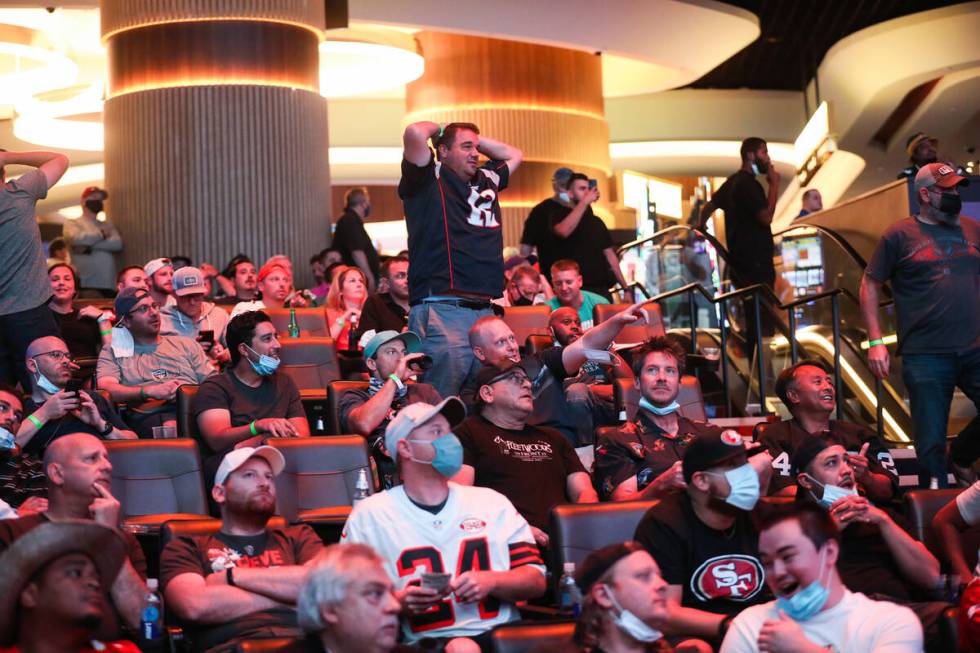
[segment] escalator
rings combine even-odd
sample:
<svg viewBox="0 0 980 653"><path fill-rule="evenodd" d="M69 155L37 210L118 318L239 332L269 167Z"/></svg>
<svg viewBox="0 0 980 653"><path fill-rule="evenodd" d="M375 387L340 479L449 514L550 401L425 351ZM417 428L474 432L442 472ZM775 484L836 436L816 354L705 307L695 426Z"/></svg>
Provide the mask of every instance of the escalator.
<svg viewBox="0 0 980 653"><path fill-rule="evenodd" d="M774 289L758 290L760 310L768 316L773 334L762 338L761 347L745 339L745 291L736 291L728 276L728 251L711 233L679 224L619 248L624 266L633 270L636 290L660 305L667 330L689 344L694 337L698 345L688 350L713 355L725 345L718 372L699 371L709 413L717 417L740 417L755 414L789 415L774 391L776 377L796 359L818 359L837 369L838 418L862 424L878 432L895 447L911 443L912 425L901 375L901 359L894 356L896 321L893 303L887 298L880 308L882 329L893 355L889 378L878 383L866 364L866 337L857 296L866 261L839 234L828 228L806 225L794 226L774 235L777 253L774 257L777 279Z"/></svg>

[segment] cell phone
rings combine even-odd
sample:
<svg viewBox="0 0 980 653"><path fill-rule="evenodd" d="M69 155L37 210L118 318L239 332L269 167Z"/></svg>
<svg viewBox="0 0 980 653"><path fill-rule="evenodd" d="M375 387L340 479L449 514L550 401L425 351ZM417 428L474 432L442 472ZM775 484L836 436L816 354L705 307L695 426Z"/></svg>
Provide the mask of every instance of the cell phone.
<svg viewBox="0 0 980 653"><path fill-rule="evenodd" d="M72 378L67 383L65 387L65 391L69 393L74 393L76 397L80 397L80 392L85 382L84 380Z"/></svg>
<svg viewBox="0 0 980 653"><path fill-rule="evenodd" d="M595 179L589 179L588 182L588 186L590 190L596 188L597 186L597 180Z"/></svg>
<svg viewBox="0 0 980 653"><path fill-rule="evenodd" d="M434 360L428 355L424 355L416 359L411 360L408 365L410 369L420 371L426 370L431 368Z"/></svg>
<svg viewBox="0 0 980 653"><path fill-rule="evenodd" d="M203 330L199 332L197 339L200 342L214 343L214 330Z"/></svg>
<svg viewBox="0 0 980 653"><path fill-rule="evenodd" d="M448 589L452 575L447 573L423 573L421 576L421 587L424 589L431 589L440 594L445 593Z"/></svg>

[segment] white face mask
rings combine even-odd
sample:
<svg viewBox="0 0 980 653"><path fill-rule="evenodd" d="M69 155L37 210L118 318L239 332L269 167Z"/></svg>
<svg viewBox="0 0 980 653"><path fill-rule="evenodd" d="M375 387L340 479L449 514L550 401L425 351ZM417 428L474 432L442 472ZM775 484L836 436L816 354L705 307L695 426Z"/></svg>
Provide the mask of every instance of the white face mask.
<svg viewBox="0 0 980 653"><path fill-rule="evenodd" d="M662 632L653 628L629 611L622 608L618 601L606 585L606 592L619 614L613 617L613 623L628 636L637 641L647 643L661 639L664 636Z"/></svg>

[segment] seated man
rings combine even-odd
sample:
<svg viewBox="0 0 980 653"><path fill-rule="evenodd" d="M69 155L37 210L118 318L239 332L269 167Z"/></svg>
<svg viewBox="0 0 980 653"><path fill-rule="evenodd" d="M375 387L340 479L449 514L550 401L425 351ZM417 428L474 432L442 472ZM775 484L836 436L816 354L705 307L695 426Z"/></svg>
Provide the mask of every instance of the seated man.
<svg viewBox="0 0 980 653"><path fill-rule="evenodd" d="M255 265L247 256L237 255L232 260L221 274L222 278L226 279L227 283L221 282L222 289L227 291L226 295L217 299L215 303L219 305L235 305L240 302L250 302L255 299L257 292L257 283Z"/></svg>
<svg viewBox="0 0 980 653"><path fill-rule="evenodd" d="M36 457L42 456L46 447L59 436L79 432L89 433L103 439L136 439L138 434L129 430L111 403L98 392L82 390L65 390L72 377L72 369L76 368L65 342L54 335L35 339L28 347L26 365L31 375L31 393L24 405L26 416L17 432L17 442L23 453Z"/></svg>
<svg viewBox="0 0 980 653"><path fill-rule="evenodd" d="M845 585L852 591L886 596L891 600L907 603L923 591L931 591L940 582L940 564L924 545L913 538L902 515L885 507L880 507L858 493L857 475L850 463L844 447L816 436L808 436L798 444L791 463L798 487L796 502L815 504L828 511L841 532L837 568Z"/></svg>
<svg viewBox="0 0 980 653"><path fill-rule="evenodd" d="M397 645L401 606L394 594L394 586L384 567L384 562L371 547L361 544L336 544L330 546L317 558L300 591L297 607L299 625L307 634L305 650L334 653L406 653L420 649Z"/></svg>
<svg viewBox="0 0 980 653"><path fill-rule="evenodd" d="M132 287L137 289L148 290L148 282L143 268L139 266L129 266L121 270L117 275L117 281L116 286L117 290L117 294L122 292L126 288Z"/></svg>
<svg viewBox="0 0 980 653"><path fill-rule="evenodd" d="M342 433L355 433L364 436L368 441L370 452L376 463L382 487L388 489L397 484L397 471L393 460L384 447L384 433L392 415L406 405L420 401L429 404L436 404L442 400L435 388L425 383L408 383L408 379L420 370L416 364L425 354L419 353L420 339L413 332L383 331L371 337L364 348L364 361L371 375L369 388L365 390L354 389L346 391L340 398L338 405L340 429Z"/></svg>
<svg viewBox="0 0 980 653"><path fill-rule="evenodd" d="M635 537L655 558L668 585L671 620L664 629L667 634L699 637L717 647L732 617L749 606L769 600L764 585L764 573L758 558L758 532L754 524L754 508L771 472L769 457L764 452L749 459L742 439L732 431L709 431L698 434L687 446L681 463L687 490L666 495L644 515L636 529Z"/></svg>
<svg viewBox="0 0 980 653"><path fill-rule="evenodd" d="M544 565L529 526L506 498L491 489L461 486L448 481L462 465L462 447L451 430L463 420L466 408L452 396L435 406L417 402L401 409L386 429L386 447L396 461L403 484L361 500L354 508L342 533L342 541L369 544L384 558L389 577L396 580L398 598L406 618L402 632L410 645L429 638L449 653L474 650L473 640L488 648L490 631L496 626L519 618L514 602L540 597L546 589ZM423 574L447 574L447 577L426 578Z"/></svg>
<svg viewBox="0 0 980 653"><path fill-rule="evenodd" d="M554 347L528 357L526 369L532 381L534 409L528 423L557 429L576 447L591 447L594 437L593 432L594 398L584 385L563 389L563 383L566 378L578 374L581 367L596 350L601 355L623 327L643 317L642 305L634 305L587 331L567 347ZM512 330L502 319L494 316L486 316L478 319L470 329L469 339L474 356L483 364L500 368L508 362L521 362L520 349ZM475 375L470 375L460 396L469 408L476 398Z"/></svg>
<svg viewBox="0 0 980 653"><path fill-rule="evenodd" d="M509 270L505 261L505 274L506 280L503 297L493 301L503 307L526 306L548 303L543 290L542 275L530 265L518 265L511 270Z"/></svg>
<svg viewBox="0 0 980 653"><path fill-rule="evenodd" d="M831 371L822 362L803 360L784 370L776 380L775 391L792 415L792 419L774 424L760 424L754 437L771 452L773 459L773 478L771 492L778 495L792 495L796 490L795 478L790 473L790 462L799 443L809 435L817 435L842 446L848 451L848 460L857 475L857 479L870 498L879 502L891 499L898 491L898 473L889 451L874 432L856 424L830 419L836 407L834 385Z"/></svg>
<svg viewBox="0 0 980 653"><path fill-rule="evenodd" d="M358 324L359 336L372 330L376 332L391 331L401 332L407 329L409 305L408 286L408 272L409 262L407 257L397 256L386 259L380 266L381 285L377 293L371 294L365 301Z"/></svg>
<svg viewBox="0 0 980 653"><path fill-rule="evenodd" d="M208 356L215 364L224 365L230 360L226 346L226 330L229 319L228 312L205 300L207 290L203 273L197 267L182 267L174 273L172 281L175 304L164 306L161 310L161 334L166 335L177 335L196 340Z"/></svg>
<svg viewBox="0 0 980 653"><path fill-rule="evenodd" d="M962 532L980 523L980 482L976 482L956 496L955 500L948 503L935 515L932 525L934 530L950 564L951 572L965 582L973 576L980 576L975 569L971 569L967 561L967 556L964 552L961 536ZM968 556L972 558L978 554L972 550Z"/></svg>
<svg viewBox="0 0 980 653"><path fill-rule="evenodd" d="M202 450L205 482L210 485L220 462L235 446L257 446L265 437L305 437L310 435L310 429L297 386L287 374L277 372L281 347L273 323L265 313L254 311L238 315L229 322L226 334L231 364L223 373L211 377L202 384L193 400L192 412L197 422Z"/></svg>
<svg viewBox="0 0 980 653"><path fill-rule="evenodd" d="M179 336L160 336L160 307L148 292L135 289L126 289L118 295L115 301L115 312L118 326L114 330L111 346L102 348L97 365L98 388L109 392L113 402L129 404L128 422L142 438L152 438L152 426L176 425L176 390L182 384L200 384L215 370L196 341Z"/></svg>
<svg viewBox="0 0 980 653"><path fill-rule="evenodd" d="M223 458L216 475L212 495L221 508L221 529L212 535L180 536L170 541L161 553L160 574L167 609L186 625L195 648L202 651L235 651L238 643L245 640L275 637L299 637L301 633L297 626L295 603L308 569L323 549L322 543L310 527L305 525L270 528L266 524L275 511L275 478L286 466L282 454L272 446L236 448Z"/></svg>
<svg viewBox="0 0 980 653"><path fill-rule="evenodd" d="M563 306L571 307L577 311L581 319L583 328L587 329L593 327L593 310L596 305L610 303L605 297L589 291L582 290L583 280L578 262L567 259L562 259L551 265L551 275L552 285L555 295L548 303L553 310Z"/></svg>
<svg viewBox="0 0 980 653"><path fill-rule="evenodd" d="M676 401L681 386L680 381L685 361L685 352L675 341L665 337L654 337L633 352L633 366L635 383L641 395L636 418L612 432L601 435L596 449L594 482L602 499L617 501L657 498L686 488L681 462L688 445L699 435L720 434L721 429L706 423L694 422L678 414L679 405Z"/></svg>
<svg viewBox="0 0 980 653"><path fill-rule="evenodd" d="M118 535L108 528L92 522L61 522L42 525L23 537L0 557L0 650L13 652L54 651L61 653L94 653L99 650L114 653L139 653L139 649L129 641L103 642L95 640L98 627L107 611L104 593L112 583L125 559L125 547Z"/></svg>
<svg viewBox="0 0 980 653"><path fill-rule="evenodd" d="M577 376L568 378L564 383L565 387L575 383L582 383L589 386L591 392L612 405L613 399L612 380L618 378L634 378L626 361L610 349L610 362L587 359L580 368ZM549 328L556 346L565 347L578 340L583 334L582 320L576 311L569 307L561 307L552 311L549 320Z"/></svg>
<svg viewBox="0 0 980 653"><path fill-rule="evenodd" d="M174 269L173 262L168 258L157 258L146 263L143 268L148 291L156 303L161 307L174 303L172 280ZM117 314L117 320L121 318Z"/></svg>
<svg viewBox="0 0 980 653"><path fill-rule="evenodd" d="M122 625L134 631L138 628L143 599L146 593L146 559L135 537L120 527L120 505L110 492L112 466L103 443L91 434L77 433L58 438L46 449L44 461L47 487L48 507L46 511L0 522L0 550L10 547L18 540L45 524L82 520L99 524L116 532L125 544L128 558L116 567L118 571L105 586L108 601L112 609L106 612L99 625L98 636L103 639L116 639L120 637Z"/></svg>
<svg viewBox="0 0 980 653"><path fill-rule="evenodd" d="M719 653L745 653L790 651L797 653L836 651L843 652L886 651L890 653L920 653L923 649L923 631L914 614L907 608L883 601L873 601L863 594L851 592L842 581L837 565L841 548L839 532L827 513L812 506L798 506L773 512L760 526L759 549L765 570L766 582L777 599L746 609L733 619Z"/></svg>
<svg viewBox="0 0 980 653"><path fill-rule="evenodd" d="M467 417L454 431L463 445L463 464L460 471L452 480L459 484L487 487L503 494L529 523L537 544L544 549L549 543L549 514L554 505L569 503L594 503L598 501L588 473L568 441L553 429L529 425L527 420L533 410L531 382L522 364L508 361L502 368L484 367L477 373L476 413Z"/></svg>
<svg viewBox="0 0 980 653"><path fill-rule="evenodd" d="M15 435L19 430L23 416L23 401L20 393L15 389L8 386L0 385L0 519L7 519L47 509L45 479L41 460L21 455L20 447L16 444Z"/></svg>
<svg viewBox="0 0 980 653"><path fill-rule="evenodd" d="M292 280L291 273L281 262L270 262L262 266L257 277L257 288L260 294L259 300L241 301L235 305L230 314L232 319L243 312L260 311L266 308L282 308L287 306L287 299L291 292Z"/></svg>

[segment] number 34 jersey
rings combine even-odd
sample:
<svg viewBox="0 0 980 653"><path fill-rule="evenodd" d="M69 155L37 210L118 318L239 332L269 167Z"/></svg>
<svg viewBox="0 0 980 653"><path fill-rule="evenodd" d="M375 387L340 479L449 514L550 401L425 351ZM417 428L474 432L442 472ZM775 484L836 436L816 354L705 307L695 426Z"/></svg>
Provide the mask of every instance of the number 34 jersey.
<svg viewBox="0 0 980 653"><path fill-rule="evenodd" d="M415 505L406 495L402 485L374 495L357 504L347 522L341 538L343 543L363 543L372 546L385 561L386 569L399 590L410 584L419 585L422 573L449 573L455 578L469 571L505 571L529 564L544 574L545 568L528 523L504 496L488 488L461 486L450 482L448 499L440 511L434 514ZM404 625L405 635L410 643L425 637L451 637L480 635L498 625L518 618L518 610L512 605L489 596L479 603L459 603L451 593L426 613L408 618Z"/></svg>

